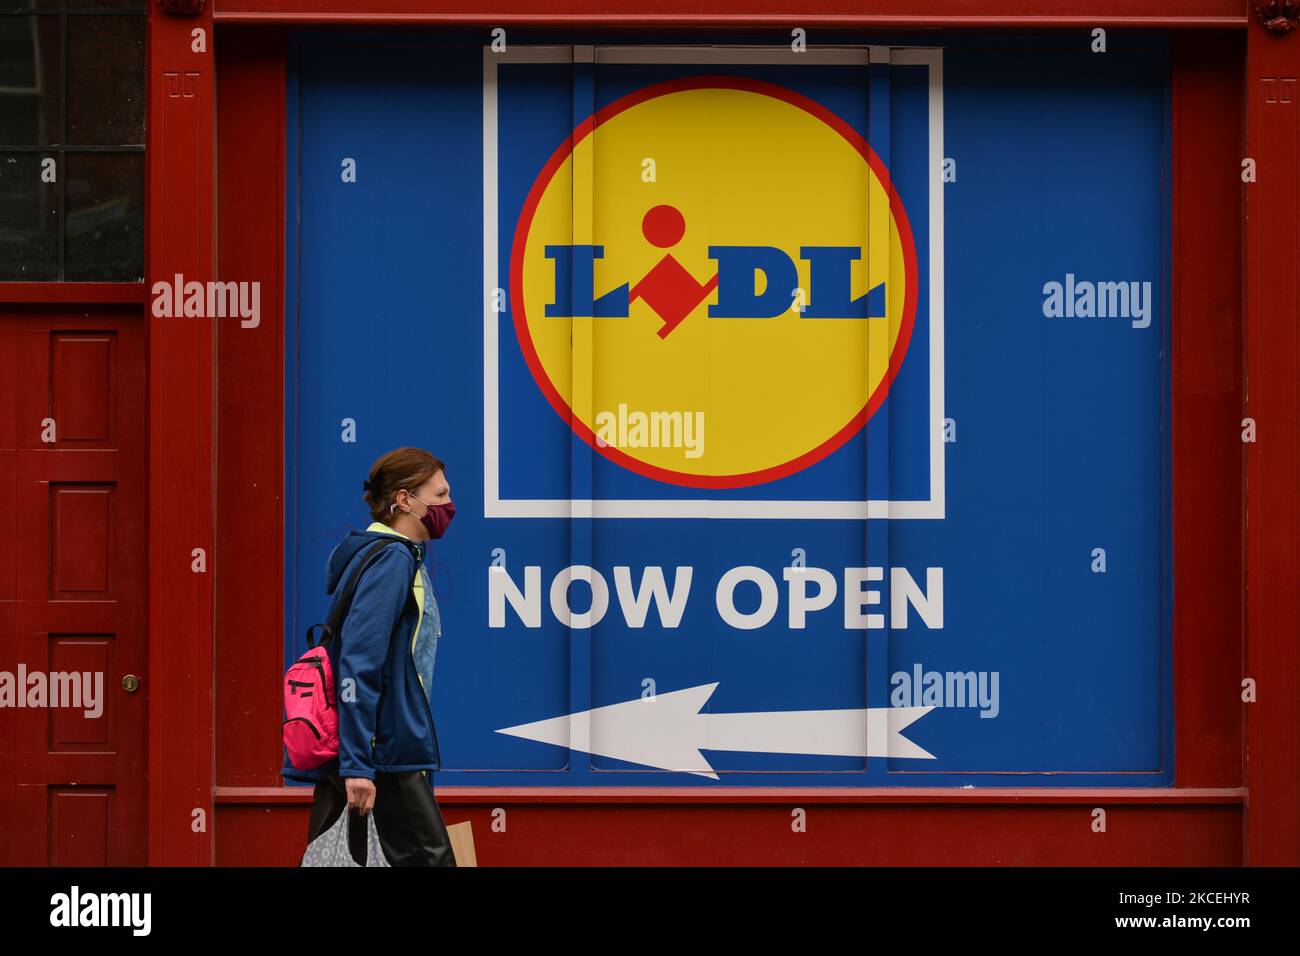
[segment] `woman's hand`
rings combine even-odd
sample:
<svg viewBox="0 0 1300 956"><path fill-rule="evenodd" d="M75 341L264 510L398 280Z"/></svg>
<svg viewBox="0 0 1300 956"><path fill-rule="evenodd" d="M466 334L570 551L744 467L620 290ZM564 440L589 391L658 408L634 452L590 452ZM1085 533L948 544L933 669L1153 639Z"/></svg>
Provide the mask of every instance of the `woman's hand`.
<svg viewBox="0 0 1300 956"><path fill-rule="evenodd" d="M365 778L346 778L345 782L348 806L357 809L362 817L367 815L373 807L375 798L375 786L372 780Z"/></svg>

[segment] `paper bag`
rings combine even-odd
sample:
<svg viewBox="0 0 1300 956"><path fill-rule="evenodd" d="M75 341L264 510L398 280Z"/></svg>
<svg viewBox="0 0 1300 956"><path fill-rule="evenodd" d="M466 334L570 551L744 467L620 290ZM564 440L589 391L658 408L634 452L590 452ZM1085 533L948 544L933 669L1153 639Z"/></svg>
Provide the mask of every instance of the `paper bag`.
<svg viewBox="0 0 1300 956"><path fill-rule="evenodd" d="M477 867L471 824L471 821L464 821L446 827L447 832L453 852L457 867Z"/></svg>

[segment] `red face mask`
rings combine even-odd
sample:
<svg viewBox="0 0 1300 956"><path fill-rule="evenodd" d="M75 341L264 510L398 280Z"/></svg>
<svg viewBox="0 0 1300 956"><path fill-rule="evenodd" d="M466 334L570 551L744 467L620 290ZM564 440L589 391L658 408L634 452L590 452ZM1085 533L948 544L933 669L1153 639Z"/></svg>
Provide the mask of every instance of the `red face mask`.
<svg viewBox="0 0 1300 956"><path fill-rule="evenodd" d="M432 505L412 494L411 496L422 503L426 504L426 512L419 519L428 532L431 539L436 539L441 537L452 520L455 513L454 502L450 501L442 504Z"/></svg>

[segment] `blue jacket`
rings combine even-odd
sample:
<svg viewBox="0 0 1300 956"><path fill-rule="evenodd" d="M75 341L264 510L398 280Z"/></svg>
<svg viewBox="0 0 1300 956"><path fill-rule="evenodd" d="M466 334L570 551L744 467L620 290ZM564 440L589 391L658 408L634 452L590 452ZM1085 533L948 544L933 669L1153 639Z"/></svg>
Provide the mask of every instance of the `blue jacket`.
<svg viewBox="0 0 1300 956"><path fill-rule="evenodd" d="M411 586L425 555L425 544L371 531L353 531L332 551L326 567L326 592L337 598L373 543L387 539L392 542L371 561L359 581L339 635L327 644L338 702L339 724L339 757L311 770L294 769L285 757L280 774L288 779L313 780L336 773L342 778L359 777L374 779L376 771L394 772L439 769L440 757L431 712L411 653L412 639L420 612ZM354 681L355 700L348 700L346 680Z"/></svg>

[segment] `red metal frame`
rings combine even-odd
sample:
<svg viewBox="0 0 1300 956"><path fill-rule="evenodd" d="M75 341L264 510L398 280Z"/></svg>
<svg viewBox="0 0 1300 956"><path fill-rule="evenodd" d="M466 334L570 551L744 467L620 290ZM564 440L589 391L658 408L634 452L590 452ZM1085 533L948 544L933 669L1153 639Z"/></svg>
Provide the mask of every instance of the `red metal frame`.
<svg viewBox="0 0 1300 956"><path fill-rule="evenodd" d="M1255 26L1249 32L1245 77L1246 156L1257 162L1257 181L1245 186L1246 413L1259 427L1257 441L1245 444L1246 496L1245 546L1246 644L1241 676L1257 682L1258 701L1245 705L1246 731L1242 747L1243 773L1248 795L1244 856L1254 864L1295 866L1300 860L1300 683L1300 608L1297 601L1297 550L1300 545L1300 473L1297 456L1300 404L1297 327L1300 323L1300 206L1297 200L1297 171L1300 167L1300 38L1294 33L1280 39Z"/></svg>
<svg viewBox="0 0 1300 956"><path fill-rule="evenodd" d="M770 826L752 814L733 824L720 809L759 808L787 815L791 805L817 805L837 822L823 842L800 844L792 861L890 863L1024 861L1235 864L1241 862L1240 713L1235 690L1240 650L1241 472L1225 472L1215 463L1241 454L1237 427L1207 432L1206 420L1235 423L1241 408L1241 370L1221 357L1240 350L1240 250L1223 251L1219 229L1240 219L1239 193L1220 171L1237 163L1240 52L1223 55L1235 36L1198 33L1179 39L1175 104L1175 308L1179 317L1173 380L1176 419L1174 524L1178 602L1174 667L1179 726L1176 743L1177 787L1166 790L1018 788L808 789L542 788L439 787L447 822L474 820L483 863L553 862L546 848L558 826L568 835L564 861L592 863L620 859L609 843L611 829L639 847L658 845L660 861L757 863L758 839L739 839L746 826ZM224 653L248 680L221 726L218 862L289 863L299 854L308 794L276 786L276 739L265 731L279 715L280 553L266 548L260 585L217 593L218 615L229 614L231 643ZM283 74L260 52L249 70L241 52L259 30L223 27L222 102L239 102L239 109L222 115L222 133L233 145L222 151L221 175L240 187L222 191L222 221L228 195L244 209L283 209ZM236 354L217 371L222 382L231 377L257 413L224 415L217 426L240 437L219 443L219 471L227 473L226 450L251 444L273 462L283 451L282 383L275 368L266 377L248 375ZM247 555L282 518L278 501L231 495L221 525ZM282 250L266 248L260 264L223 228L222 274L227 275L226 242L248 277L276 274ZM1099 805L1123 816L1122 828L1141 835L1110 847L1091 839L1090 812ZM676 846L674 832L706 825L710 833L740 826L728 849ZM515 824L483 845L493 808L506 807ZM273 827L258 808L293 807L300 824ZM974 837L976 806L999 821L990 834ZM283 316L264 315L261 330L283 334ZM1218 269L1197 268L1194 263L1213 248ZM255 482L265 488L279 478L261 469ZM1221 312L1182 305L1223 302ZM249 141L269 144L261 153L243 148ZM1006 845L1033 846L1009 858ZM904 818L883 809L910 807Z"/></svg>
<svg viewBox="0 0 1300 956"><path fill-rule="evenodd" d="M139 283L77 282L0 282L0 303L29 304L33 303L60 304L92 303L96 304L141 303L147 299L147 286Z"/></svg>
<svg viewBox="0 0 1300 956"><path fill-rule="evenodd" d="M218 63L218 100L239 106L219 113L217 166L221 181L240 185L222 191L218 212L218 259L220 275L262 282L263 320L256 329L227 324L217 328L218 428L216 508L220 526L216 556L221 575L214 603L216 632L222 636L213 652L219 687L239 692L217 694L216 717L222 732L216 758L218 779L230 786L263 786L280 783L276 775L282 757L278 734L266 732L268 716L276 724L282 717L284 586L284 395L285 341L283 321L284 284L285 40L278 30L221 30Z"/></svg>
<svg viewBox="0 0 1300 956"><path fill-rule="evenodd" d="M1174 471L1173 512L1175 584L1174 616L1175 764L1178 786L1239 785L1242 719L1238 698L1242 626L1242 534L1243 474L1239 464L1243 364L1226 359L1241 354L1241 250L1234 240L1240 229L1240 204L1236 186L1223 171L1240 166L1240 35L1185 35L1175 44L1173 66L1173 261L1172 411Z"/></svg>
<svg viewBox="0 0 1300 956"><path fill-rule="evenodd" d="M1249 0L1097 0L1088 15L1054 15L1047 0L991 0L974 16L957 0L884 0L871 15L854 13L852 0L747 0L726 13L701 12L694 0L658 0L615 15L596 0L506 0L491 14L429 0L221 0L198 18L173 19L150 10L147 275L261 280L265 312L256 331L150 317L150 862L155 863L292 863L301 847L308 795L278 787L279 743L266 729L278 722L282 618L283 314L284 45L280 24L401 22L469 25L1063 28L1113 26L1174 28L1173 389L1176 787L1169 790L754 790L439 788L448 821L473 818L481 863L639 862L1300 864L1297 687L1297 302L1296 96L1300 35L1271 35L1252 17ZM815 804L823 822L787 846L770 840L788 830L789 807ZM69 301L60 286L8 287L4 301ZM208 29L208 51L221 44L219 63L190 49L195 28ZM1094 806L1108 807L1111 836L1094 834L1089 824ZM1259 181L1242 187L1237 171L1244 155L1257 159ZM193 547L209 548L209 575L189 572ZM1259 442L1241 446L1240 417L1258 421ZM492 810L511 807L507 833L492 832ZM212 674L216 687L203 687L162 677ZM1240 702L1244 676L1258 681L1258 703ZM194 810L206 809L206 829L196 829Z"/></svg>
<svg viewBox="0 0 1300 956"><path fill-rule="evenodd" d="M213 559L214 491L213 326L208 319L156 318L146 310L149 333L149 671L149 861L151 865L206 865L213 859L213 764L212 609L214 578L222 572ZM151 4L149 19L146 286L181 273L187 282L215 280L214 72L211 9L194 18L171 18ZM192 571L192 551L202 547L208 555L206 574ZM205 52L195 52L195 30L206 31Z"/></svg>
<svg viewBox="0 0 1300 956"><path fill-rule="evenodd" d="M607 0L502 0L490 11L476 3L441 0L220 0L216 18L223 23L420 23L451 26L655 27L748 27L875 29L997 29L1118 27L1167 29L1243 27L1248 13L1241 0L1091 0L1089 13L1061 11L1059 0L984 0L975 13L969 0L934 0L922 5L913 0L877 0L868 13L854 0L748 0L716 3L712 9L696 0L644 0L615 11Z"/></svg>

